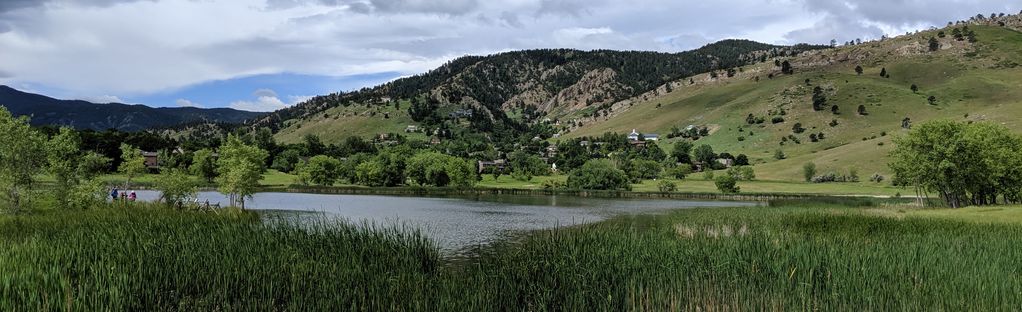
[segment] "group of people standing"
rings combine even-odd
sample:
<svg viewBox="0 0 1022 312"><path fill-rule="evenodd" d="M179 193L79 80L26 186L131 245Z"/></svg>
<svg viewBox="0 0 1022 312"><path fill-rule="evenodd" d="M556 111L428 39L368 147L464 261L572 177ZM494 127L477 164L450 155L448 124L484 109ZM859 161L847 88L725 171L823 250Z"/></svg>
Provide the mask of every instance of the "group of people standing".
<svg viewBox="0 0 1022 312"><path fill-rule="evenodd" d="M129 201L134 202L137 198L136 191L120 191L116 188L113 188L110 193L110 195L113 201L121 200L124 201Z"/></svg>

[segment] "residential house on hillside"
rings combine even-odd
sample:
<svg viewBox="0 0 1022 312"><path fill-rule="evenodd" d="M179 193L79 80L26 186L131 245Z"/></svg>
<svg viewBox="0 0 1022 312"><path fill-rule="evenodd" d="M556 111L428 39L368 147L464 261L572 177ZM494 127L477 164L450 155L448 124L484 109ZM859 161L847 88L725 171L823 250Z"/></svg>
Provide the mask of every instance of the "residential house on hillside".
<svg viewBox="0 0 1022 312"><path fill-rule="evenodd" d="M450 118L468 118L473 116L473 110L471 109L458 109L448 114Z"/></svg>
<svg viewBox="0 0 1022 312"><path fill-rule="evenodd" d="M508 164L506 160L502 159L490 161L478 161L478 173L489 172L493 170L498 170L503 171L507 168Z"/></svg>
<svg viewBox="0 0 1022 312"><path fill-rule="evenodd" d="M407 125L405 129L406 134L407 133L411 133L418 132L419 130L419 128L415 125Z"/></svg>
<svg viewBox="0 0 1022 312"><path fill-rule="evenodd" d="M159 153L153 152L142 151L141 153L144 159L144 163L147 169L152 170L159 170Z"/></svg>
<svg viewBox="0 0 1022 312"><path fill-rule="evenodd" d="M641 141L658 141L659 137L659 135L654 133L649 133L645 134L637 132L638 131L634 128L630 134L629 134L627 138L631 141L640 141L640 136L642 139Z"/></svg>
<svg viewBox="0 0 1022 312"><path fill-rule="evenodd" d="M715 160L717 161L716 162L728 168L733 166L734 165L734 161L733 159L723 158L719 158Z"/></svg>

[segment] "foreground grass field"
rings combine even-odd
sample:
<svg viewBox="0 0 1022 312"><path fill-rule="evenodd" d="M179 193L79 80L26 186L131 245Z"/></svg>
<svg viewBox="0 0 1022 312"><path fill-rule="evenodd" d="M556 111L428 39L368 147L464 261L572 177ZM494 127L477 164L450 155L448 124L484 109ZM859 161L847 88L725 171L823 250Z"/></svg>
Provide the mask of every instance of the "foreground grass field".
<svg viewBox="0 0 1022 312"><path fill-rule="evenodd" d="M338 224L315 223L299 227L278 218L262 224L249 214L202 214L141 207L97 209L77 212L40 212L30 215L0 216L0 310L168 310L340 310L627 310L632 309L681 310L1012 310L1022 305L1022 207L968 208L953 210L926 210L887 206L867 200L836 200L839 204L786 202L770 207L679 210L665 215L626 216L591 225L535 232L479 249L466 258L445 258L432 243L412 232Z"/></svg>

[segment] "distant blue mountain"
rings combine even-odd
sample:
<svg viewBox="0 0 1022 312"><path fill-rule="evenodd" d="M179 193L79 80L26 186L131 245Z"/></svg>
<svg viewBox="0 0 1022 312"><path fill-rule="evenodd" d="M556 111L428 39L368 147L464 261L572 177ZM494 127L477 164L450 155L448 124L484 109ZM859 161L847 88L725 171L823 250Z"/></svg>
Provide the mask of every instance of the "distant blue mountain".
<svg viewBox="0 0 1022 312"><path fill-rule="evenodd" d="M37 94L23 92L0 84L0 105L5 107L16 116L30 116L32 125L45 125L70 126L79 129L136 131L155 128L170 127L188 123L201 122L242 123L266 114L226 108L214 108L210 109L190 107L166 108L156 108L136 104L132 105L118 103L98 104L80 100L60 100Z"/></svg>

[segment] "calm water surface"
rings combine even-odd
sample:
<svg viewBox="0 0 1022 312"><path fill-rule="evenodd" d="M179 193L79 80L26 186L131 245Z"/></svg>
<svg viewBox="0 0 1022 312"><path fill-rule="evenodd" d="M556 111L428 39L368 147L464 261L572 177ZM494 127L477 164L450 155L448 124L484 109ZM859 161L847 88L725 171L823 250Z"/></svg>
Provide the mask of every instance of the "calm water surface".
<svg viewBox="0 0 1022 312"><path fill-rule="evenodd" d="M557 196L483 196L463 198L356 195L337 195L294 193L258 193L246 203L246 209L306 213L327 218L345 219L351 222L367 222L389 226L411 226L419 229L446 250L451 251L488 243L518 232L596 222L619 215L661 213L669 210L702 207L756 206L757 202L667 200L661 199L610 199ZM198 196L200 202L207 200L211 203L227 204L227 196L216 192L200 192ZM156 200L160 194L154 191L138 191L139 200Z"/></svg>

